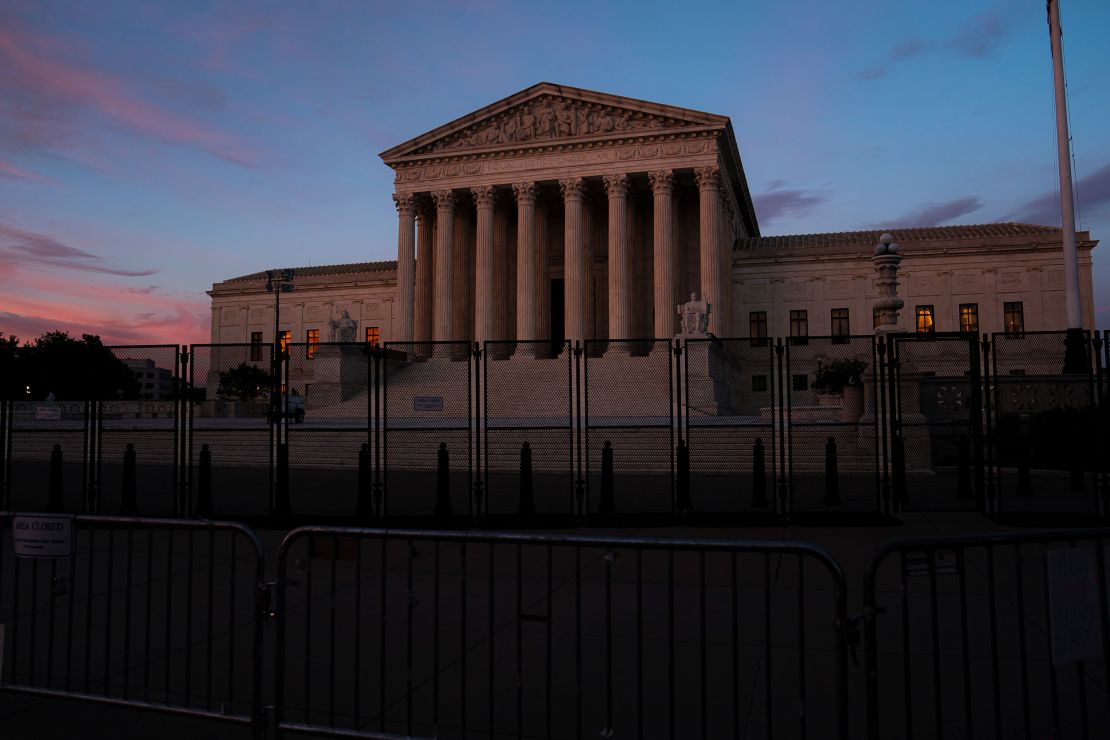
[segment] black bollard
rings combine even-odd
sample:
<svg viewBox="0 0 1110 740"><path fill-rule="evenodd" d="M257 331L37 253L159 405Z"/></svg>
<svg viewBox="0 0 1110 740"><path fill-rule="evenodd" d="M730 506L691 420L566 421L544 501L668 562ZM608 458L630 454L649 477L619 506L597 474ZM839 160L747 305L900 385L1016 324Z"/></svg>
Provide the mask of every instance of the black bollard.
<svg viewBox="0 0 1110 740"><path fill-rule="evenodd" d="M1086 493L1086 484L1081 455L1073 453L1072 458L1072 464L1070 474L1069 489L1069 493Z"/></svg>
<svg viewBox="0 0 1110 740"><path fill-rule="evenodd" d="M520 472L519 515L526 516L535 514L535 508L533 490L532 457L532 450L528 441L524 441L520 453Z"/></svg>
<svg viewBox="0 0 1110 740"><path fill-rule="evenodd" d="M833 437L828 437L825 450L825 480L823 504L828 505L840 505L841 501L839 491L839 486L836 442Z"/></svg>
<svg viewBox="0 0 1110 740"><path fill-rule="evenodd" d="M277 460L275 502L274 513L277 517L286 518L292 516L290 494L289 465L289 451L287 443L278 443L277 448Z"/></svg>
<svg viewBox="0 0 1110 740"><path fill-rule="evenodd" d="M60 512L64 510L63 499L63 457L60 444L55 444L51 452L49 474L47 511L52 512Z"/></svg>
<svg viewBox="0 0 1110 740"><path fill-rule="evenodd" d="M435 517L442 519L450 518L452 514L452 508L450 494L450 469L448 448L446 442L441 442L437 454L437 471Z"/></svg>
<svg viewBox="0 0 1110 740"><path fill-rule="evenodd" d="M358 458L357 491L356 490L357 501L355 515L357 519L364 520L372 518L373 511L370 482L371 468L369 443L363 442L360 447Z"/></svg>
<svg viewBox="0 0 1110 740"><path fill-rule="evenodd" d="M690 472L689 447L685 441L679 440L677 452L677 491L676 500L679 513L685 513L693 510L690 488Z"/></svg>
<svg viewBox="0 0 1110 740"><path fill-rule="evenodd" d="M1031 452L1030 454L1029 414L1021 414L1018 429L1016 448L1017 460L1017 483L1015 493L1022 496L1033 495L1033 490L1031 480L1030 462Z"/></svg>
<svg viewBox="0 0 1110 740"><path fill-rule="evenodd" d="M961 436L959 439L957 453L957 486L956 497L962 499L972 499L971 482L970 459L970 450L968 440L966 436Z"/></svg>
<svg viewBox="0 0 1110 740"><path fill-rule="evenodd" d="M616 510L614 496L614 474L613 451L610 441L606 440L603 447L602 454L601 486L599 512L605 514L614 514Z"/></svg>
<svg viewBox="0 0 1110 740"><path fill-rule="evenodd" d="M199 459L198 482L198 494L195 515L200 518L211 519L214 513L212 495L212 456L209 446L206 442L201 449Z"/></svg>
<svg viewBox="0 0 1110 740"><path fill-rule="evenodd" d="M752 456L752 475L753 479L752 496L750 504L752 508L767 508L769 504L766 495L765 450L761 438L757 438L753 447Z"/></svg>
<svg viewBox="0 0 1110 740"><path fill-rule="evenodd" d="M137 511L136 453L133 444L129 443L126 447L123 462L121 497L121 514L126 515L135 515Z"/></svg>

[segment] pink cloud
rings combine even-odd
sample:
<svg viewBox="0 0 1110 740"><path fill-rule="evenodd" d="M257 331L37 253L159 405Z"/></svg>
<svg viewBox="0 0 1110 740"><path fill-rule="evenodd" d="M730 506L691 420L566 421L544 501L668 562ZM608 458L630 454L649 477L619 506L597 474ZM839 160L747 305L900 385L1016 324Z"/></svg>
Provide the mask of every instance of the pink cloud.
<svg viewBox="0 0 1110 740"><path fill-rule="evenodd" d="M0 159L0 178L32 180L43 181L47 179L41 175L23 169L10 162Z"/></svg>
<svg viewBox="0 0 1110 740"><path fill-rule="evenodd" d="M52 236L26 231L0 222L0 264L14 265L19 264L37 264L89 272L102 273L128 277L142 277L155 274L158 270L128 270L105 265L99 256L64 243Z"/></svg>
<svg viewBox="0 0 1110 740"><path fill-rule="evenodd" d="M215 156L240 165L257 164L258 154L219 131L161 109L135 97L122 81L91 68L67 63L56 55L49 42L23 29L17 31L9 21L0 27L0 66L7 69L0 77L0 94L18 100L4 105L4 112L16 126L16 136L28 142L46 146L54 139L74 134L63 110L68 106L83 106L94 110L130 130L171 143L195 146Z"/></svg>

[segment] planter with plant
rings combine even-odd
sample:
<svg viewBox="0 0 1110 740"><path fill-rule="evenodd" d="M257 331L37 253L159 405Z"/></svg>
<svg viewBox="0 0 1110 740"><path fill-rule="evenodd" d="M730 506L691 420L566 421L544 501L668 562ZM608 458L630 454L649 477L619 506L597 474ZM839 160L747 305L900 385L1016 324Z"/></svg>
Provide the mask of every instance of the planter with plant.
<svg viewBox="0 0 1110 740"><path fill-rule="evenodd" d="M842 410L842 420L848 422L857 422L863 410L862 378L867 365L863 360L834 360L826 363L818 362L812 387L818 394L819 405L839 405Z"/></svg>

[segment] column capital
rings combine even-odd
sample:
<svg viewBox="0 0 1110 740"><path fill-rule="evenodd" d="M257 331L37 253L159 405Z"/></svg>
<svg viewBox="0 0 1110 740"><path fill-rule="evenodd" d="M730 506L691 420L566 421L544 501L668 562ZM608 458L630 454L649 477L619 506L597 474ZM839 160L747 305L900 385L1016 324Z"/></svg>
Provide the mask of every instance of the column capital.
<svg viewBox="0 0 1110 740"><path fill-rule="evenodd" d="M573 200L581 201L584 195L585 185L585 180L581 177L575 177L560 180L559 184L564 200L568 201Z"/></svg>
<svg viewBox="0 0 1110 740"><path fill-rule="evenodd" d="M393 198L398 214L402 216L406 215L411 216L415 214L416 199L414 193L393 193Z"/></svg>
<svg viewBox="0 0 1110 740"><path fill-rule="evenodd" d="M518 205L530 204L534 205L536 201L536 186L534 182L519 182L512 185L512 190L515 198Z"/></svg>
<svg viewBox="0 0 1110 740"><path fill-rule="evenodd" d="M494 186L488 185L484 185L470 188L477 208L493 208L496 197L496 191Z"/></svg>
<svg viewBox="0 0 1110 740"><path fill-rule="evenodd" d="M414 207L417 218L422 220L429 221L434 220L436 211L435 204L428 194L416 194L414 198Z"/></svg>
<svg viewBox="0 0 1110 740"><path fill-rule="evenodd" d="M609 198L627 195L629 184L629 178L627 174L623 173L609 174L603 176L604 187Z"/></svg>
<svg viewBox="0 0 1110 740"><path fill-rule="evenodd" d="M456 196L453 190L447 189L434 191L430 194L436 205L437 210L453 210L455 204Z"/></svg>
<svg viewBox="0 0 1110 740"><path fill-rule="evenodd" d="M720 188L720 168L714 164L709 166L697 167L694 170L698 186L700 191L717 190Z"/></svg>
<svg viewBox="0 0 1110 740"><path fill-rule="evenodd" d="M652 190L654 194L669 194L673 193L674 183L675 179L673 170L658 170L647 173Z"/></svg>

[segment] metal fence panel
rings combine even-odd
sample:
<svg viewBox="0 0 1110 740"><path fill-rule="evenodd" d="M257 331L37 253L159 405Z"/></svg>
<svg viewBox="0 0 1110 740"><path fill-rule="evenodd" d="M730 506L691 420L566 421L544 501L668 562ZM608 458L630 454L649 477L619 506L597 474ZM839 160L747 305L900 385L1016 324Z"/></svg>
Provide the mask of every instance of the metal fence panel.
<svg viewBox="0 0 1110 740"><path fill-rule="evenodd" d="M794 512L826 511L880 512L880 505L878 401L878 363L874 336L792 337L785 343L783 380L786 392L787 452L789 463L789 511Z"/></svg>
<svg viewBox="0 0 1110 740"><path fill-rule="evenodd" d="M135 452L134 486L138 512L147 515L173 515L176 511L175 503L178 480L179 431L178 416L182 382L180 366L180 348L176 345L156 346L114 346L107 348L133 372L139 384L134 393L120 399L102 401L97 416L101 512L120 512L129 475L125 470L128 446Z"/></svg>
<svg viewBox="0 0 1110 740"><path fill-rule="evenodd" d="M373 396L371 392L375 347L367 343L289 344L284 381L284 440L289 446L289 475L293 511L300 515L350 515L358 507L360 454L365 466L373 440L371 425Z"/></svg>
<svg viewBox="0 0 1110 740"><path fill-rule="evenodd" d="M1095 348L1088 332L1081 334L1087 361L1065 373L1065 332L1027 332L1018 334L993 334L991 344L993 400L992 407L993 465L999 513L1028 512L1098 512L1098 496L1101 425L1095 390Z"/></svg>
<svg viewBox="0 0 1110 740"><path fill-rule="evenodd" d="M937 334L892 335L889 340L893 355L894 377L892 404L894 423L891 444L892 492L895 505L905 510L921 511L982 509L983 466L982 459L982 385L978 337L972 334Z"/></svg>
<svg viewBox="0 0 1110 740"><path fill-rule="evenodd" d="M484 388L482 463L489 514L569 514L573 513L574 445L572 378L574 357L570 343L564 343L555 354L550 341L484 342L482 353L482 384Z"/></svg>
<svg viewBox="0 0 1110 740"><path fill-rule="evenodd" d="M712 339L689 339L684 343L682 395L682 417L690 463L690 496L694 510L700 512L775 512L775 493L777 384L773 340L765 338L749 339Z"/></svg>
<svg viewBox="0 0 1110 740"><path fill-rule="evenodd" d="M73 513L82 512L87 508L90 479L88 448L92 437L90 411L91 402L80 400L46 401L15 401L10 402L8 437L7 492L10 507L14 509L47 510L52 486L61 493L61 510Z"/></svg>
<svg viewBox="0 0 1110 740"><path fill-rule="evenodd" d="M473 513L474 432L479 411L475 399L479 391L474 387L477 373L473 344L469 342L389 343L385 345L388 355L383 372L385 413L383 417L385 482L386 488L384 514L432 516L437 510L440 451L447 453L444 497L454 515Z"/></svg>
<svg viewBox="0 0 1110 740"><path fill-rule="evenodd" d="M0 691L80 699L246 724L261 718L261 611L258 601L263 574L261 546L255 534L241 525L232 523L87 516L74 517L74 555L65 559L13 557L13 513L0 514L0 623L5 624L6 642L0 673Z"/></svg>
<svg viewBox="0 0 1110 740"><path fill-rule="evenodd" d="M581 393L584 399L584 433L588 512L605 512L610 508L620 513L661 513L674 511L674 479L677 432L675 417L674 351L671 340L636 340L588 341L584 343ZM608 490L605 463L607 446L612 452L612 491Z"/></svg>
<svg viewBox="0 0 1110 740"><path fill-rule="evenodd" d="M1035 533L893 543L879 550L868 571L863 595L869 616L866 642L869 737L967 737L1106 737L1110 732L1110 704L1105 686L1110 673L1110 624L1108 618L1106 544L1110 529Z"/></svg>
<svg viewBox="0 0 1110 740"><path fill-rule="evenodd" d="M499 737L848 737L846 645L838 626L844 625L845 585L839 567L818 547L788 543L584 537L303 527L288 534L280 549L276 639L275 696L280 728L361 735L381 732L440 738Z"/></svg>
<svg viewBox="0 0 1110 740"><path fill-rule="evenodd" d="M202 482L199 478L201 460L206 448L211 457L211 481L214 509L217 514L268 514L272 511L273 488L273 464L272 385L274 381L273 346L263 344L221 344L217 345L192 345L189 364L191 394L189 456L193 497L197 495Z"/></svg>

